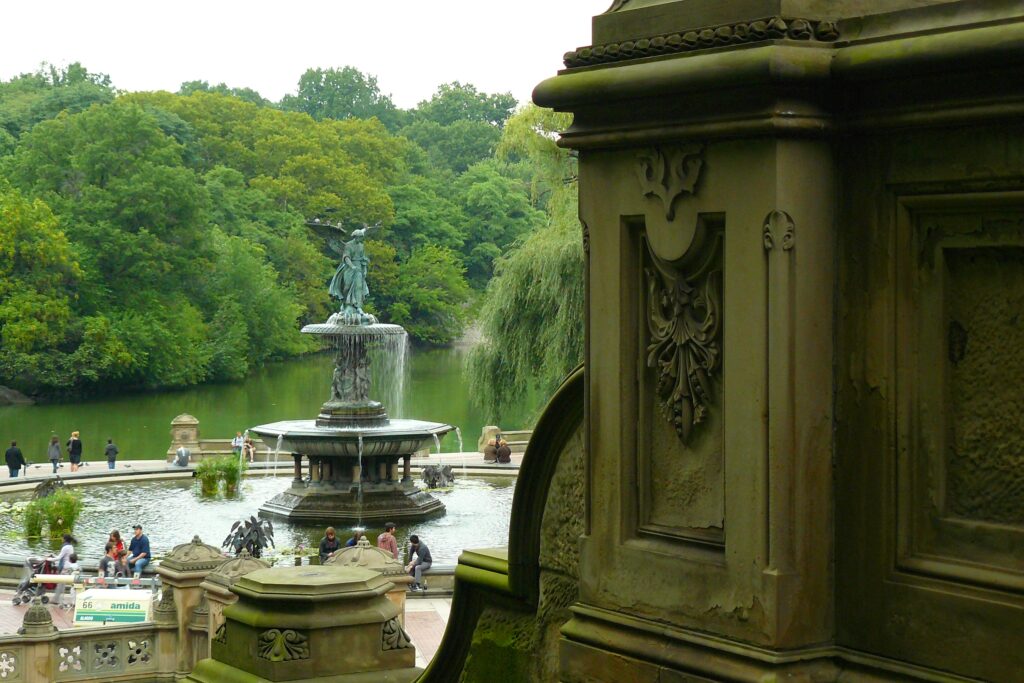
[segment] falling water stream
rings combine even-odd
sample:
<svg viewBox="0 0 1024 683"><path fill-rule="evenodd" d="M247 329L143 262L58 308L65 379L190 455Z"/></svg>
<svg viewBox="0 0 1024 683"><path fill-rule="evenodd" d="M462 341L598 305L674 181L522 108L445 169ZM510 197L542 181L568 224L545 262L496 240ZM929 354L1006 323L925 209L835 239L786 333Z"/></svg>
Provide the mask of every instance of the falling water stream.
<svg viewBox="0 0 1024 683"><path fill-rule="evenodd" d="M358 471L357 494L357 507L358 527L362 528L362 518L361 520L363 498L362 493L363 467L362 463L363 453L363 438L362 434L358 434Z"/></svg>
<svg viewBox="0 0 1024 683"><path fill-rule="evenodd" d="M458 452L462 461L462 473L463 477L467 477L467 470L466 461L463 455L463 441L460 427L455 426L455 432L458 442Z"/></svg>
<svg viewBox="0 0 1024 683"><path fill-rule="evenodd" d="M278 436L274 450L274 461L273 476L277 476L278 472L279 456L283 441L284 435L282 434ZM268 472L269 474L269 467Z"/></svg>

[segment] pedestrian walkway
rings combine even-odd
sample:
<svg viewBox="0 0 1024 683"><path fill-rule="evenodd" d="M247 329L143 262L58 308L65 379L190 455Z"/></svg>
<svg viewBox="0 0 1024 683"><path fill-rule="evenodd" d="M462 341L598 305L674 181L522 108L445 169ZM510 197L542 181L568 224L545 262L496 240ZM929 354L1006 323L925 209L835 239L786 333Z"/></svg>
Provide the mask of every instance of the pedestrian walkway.
<svg viewBox="0 0 1024 683"><path fill-rule="evenodd" d="M137 476L149 478L170 476L191 477L191 468L172 467L165 460L118 460L115 470L109 470L105 461L85 461L78 472L72 473L66 462L57 472L62 479L73 481L78 479L94 480L98 483L110 479L122 479L126 477ZM456 470L456 475L462 473L479 476L513 474L518 471L523 455L514 453L510 464L485 463L482 454L477 452L432 454L426 457L413 458L410 465L417 471L426 465L452 465ZM42 480L53 476L51 463L30 463L17 479L33 486ZM278 476L290 477L292 473L291 460L283 457L277 465ZM262 473L275 467L274 462L257 462L249 465L249 471ZM10 478L6 467L0 469L0 482L7 482Z"/></svg>

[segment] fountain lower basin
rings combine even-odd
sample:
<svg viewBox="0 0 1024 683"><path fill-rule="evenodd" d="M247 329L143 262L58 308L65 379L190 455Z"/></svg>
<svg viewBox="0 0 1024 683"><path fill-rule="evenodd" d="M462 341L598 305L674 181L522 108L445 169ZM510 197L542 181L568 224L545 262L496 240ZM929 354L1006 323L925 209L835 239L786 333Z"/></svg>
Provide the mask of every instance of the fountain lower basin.
<svg viewBox="0 0 1024 683"><path fill-rule="evenodd" d="M297 521L338 524L422 520L446 512L443 503L415 486L410 473L410 462L413 454L434 443L455 428L447 424L414 420L395 419L380 427L343 427L318 425L316 420L290 420L254 427L249 430L260 436L268 446L294 459L296 475L290 488L265 503L260 509L263 514ZM301 460L308 457L310 478L301 477Z"/></svg>
<svg viewBox="0 0 1024 683"><path fill-rule="evenodd" d="M322 457L346 457L359 458L361 440L363 457L398 457L412 454L434 443L435 436L439 439L454 429L450 424L404 419L390 419L385 427L350 427L318 426L316 420L288 420L255 427L249 430L260 436L270 449L276 449L279 437L281 441L280 451L288 453Z"/></svg>

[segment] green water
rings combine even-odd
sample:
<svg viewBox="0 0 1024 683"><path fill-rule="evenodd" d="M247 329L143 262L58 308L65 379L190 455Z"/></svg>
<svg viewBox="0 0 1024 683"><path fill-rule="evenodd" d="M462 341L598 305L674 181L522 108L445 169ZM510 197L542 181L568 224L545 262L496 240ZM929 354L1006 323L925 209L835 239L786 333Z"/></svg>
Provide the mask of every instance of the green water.
<svg viewBox="0 0 1024 683"><path fill-rule="evenodd" d="M178 391L123 395L68 403L28 406L0 407L0 444L17 440L29 462L46 463L46 446L52 432L60 436L62 447L73 430L81 432L85 461L101 461L106 438L113 438L120 450L119 459L163 459L170 443L170 422L177 414L188 413L199 419L201 438L231 438L236 430L282 419L313 419L328 396L332 364L329 355L318 355L269 365L240 383L209 385ZM403 403L402 417L444 422L461 428L466 450L474 450L487 417L472 401L463 374L464 348L410 351ZM505 429L530 428L528 421L535 412L532 404L503 420ZM459 450L454 432L442 441L442 452Z"/></svg>

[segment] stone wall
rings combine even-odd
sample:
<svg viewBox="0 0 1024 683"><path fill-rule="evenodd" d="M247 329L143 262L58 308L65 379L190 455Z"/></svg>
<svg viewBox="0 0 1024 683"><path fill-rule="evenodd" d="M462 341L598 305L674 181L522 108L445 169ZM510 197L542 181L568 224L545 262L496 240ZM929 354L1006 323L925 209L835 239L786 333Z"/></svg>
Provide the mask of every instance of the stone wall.
<svg viewBox="0 0 1024 683"><path fill-rule="evenodd" d="M536 612L526 611L521 606L511 602L501 602L485 607L474 633L472 648L461 677L462 681L552 681L558 679L558 645L559 629L571 617L568 608L578 597L579 567L578 539L583 530L583 444L581 427L561 451L544 512L541 528L540 595Z"/></svg>

